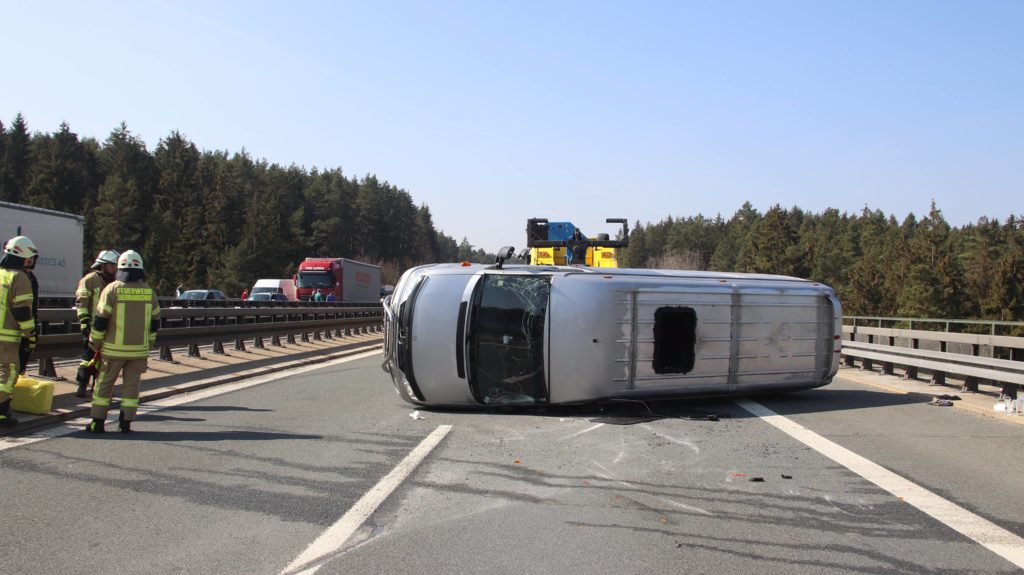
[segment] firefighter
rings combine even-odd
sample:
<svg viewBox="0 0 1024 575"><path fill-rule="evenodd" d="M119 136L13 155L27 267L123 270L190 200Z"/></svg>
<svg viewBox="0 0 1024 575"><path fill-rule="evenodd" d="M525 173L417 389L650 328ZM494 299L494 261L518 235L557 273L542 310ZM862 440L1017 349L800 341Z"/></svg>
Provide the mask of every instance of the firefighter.
<svg viewBox="0 0 1024 575"><path fill-rule="evenodd" d="M38 281L33 272L38 256L30 258L26 258L24 263L23 270L30 282L32 295L32 319L35 325L36 335L40 334L38 313L39 293L39 288ZM19 376L24 374L36 344L36 339L23 337L21 343L19 350Z"/></svg>
<svg viewBox="0 0 1024 575"><path fill-rule="evenodd" d="M16 236L5 244L3 256L0 260L0 427L11 427L17 424L10 411L11 398L19 371L19 349L22 338L29 340L29 344L34 348L36 340L35 323L32 317L33 294L30 281L23 269L27 259L38 257L38 251L31 240L24 236Z"/></svg>
<svg viewBox="0 0 1024 575"><path fill-rule="evenodd" d="M98 368L94 351L89 347L88 343L92 322L92 318L100 293L106 285L113 281L116 272L119 253L115 250L106 250L99 253L91 267L91 271L80 280L76 292L76 299L77 315L83 340L83 353L76 377L78 386L75 396L86 398L86 392L90 377Z"/></svg>
<svg viewBox="0 0 1024 575"><path fill-rule="evenodd" d="M131 421L135 418L139 402L141 375L146 371L149 348L154 343L159 325L160 307L153 289L146 283L142 257L136 251L128 250L119 256L115 280L103 289L98 300L89 340L89 346L103 357L102 365L93 394L91 408L92 420L85 429L89 432L102 433L112 397L113 387L118 375L122 373L121 404L118 429L125 434L131 431Z"/></svg>

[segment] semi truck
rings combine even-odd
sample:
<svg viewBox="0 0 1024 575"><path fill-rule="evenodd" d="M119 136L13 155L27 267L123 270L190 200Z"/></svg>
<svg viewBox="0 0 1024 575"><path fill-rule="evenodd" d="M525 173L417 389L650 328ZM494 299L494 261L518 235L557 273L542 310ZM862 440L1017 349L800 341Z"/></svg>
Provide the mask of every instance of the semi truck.
<svg viewBox="0 0 1024 575"><path fill-rule="evenodd" d="M336 301L351 302L380 302L381 271L379 266L344 258L317 258L309 257L300 263L295 278L296 294L299 300L306 301L315 299L315 294L319 291L324 298L333 292Z"/></svg>
<svg viewBox="0 0 1024 575"><path fill-rule="evenodd" d="M0 202L0 242L4 242L13 237L20 235L29 236L40 252L33 272L39 282L39 298L74 298L78 282L83 273L83 252L84 216L6 202Z"/></svg>

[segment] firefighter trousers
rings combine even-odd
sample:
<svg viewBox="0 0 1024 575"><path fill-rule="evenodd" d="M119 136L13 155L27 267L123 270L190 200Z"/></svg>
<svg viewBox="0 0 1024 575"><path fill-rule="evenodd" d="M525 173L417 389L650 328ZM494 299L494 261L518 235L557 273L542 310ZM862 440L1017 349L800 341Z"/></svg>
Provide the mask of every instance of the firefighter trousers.
<svg viewBox="0 0 1024 575"><path fill-rule="evenodd" d="M88 346L88 338L83 340L83 352L78 370L76 376L76 381L81 385L87 385L90 377L90 364L97 353ZM99 373L99 365L93 366L93 373Z"/></svg>
<svg viewBox="0 0 1024 575"><path fill-rule="evenodd" d="M5 342L0 344L0 403L10 399L13 393L13 388L17 381L20 368L20 343L15 343Z"/></svg>
<svg viewBox="0 0 1024 575"><path fill-rule="evenodd" d="M95 419L105 419L109 409L113 393L114 384L119 374L122 375L121 398L121 409L124 413L124 419L128 421L134 420L138 409L141 375L147 370L147 358L131 359L117 359L104 357L94 390L91 406L91 416Z"/></svg>

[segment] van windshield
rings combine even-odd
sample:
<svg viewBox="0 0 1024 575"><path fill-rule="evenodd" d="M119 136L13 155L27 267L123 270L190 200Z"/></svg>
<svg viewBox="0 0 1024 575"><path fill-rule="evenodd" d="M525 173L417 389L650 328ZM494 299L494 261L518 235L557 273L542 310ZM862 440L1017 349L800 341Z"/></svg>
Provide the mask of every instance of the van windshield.
<svg viewBox="0 0 1024 575"><path fill-rule="evenodd" d="M477 400L486 404L516 404L545 403L548 397L544 371L544 332L550 288L550 278L546 276L526 276L487 274L481 281L474 296L469 339L469 364L470 386Z"/></svg>
<svg viewBox="0 0 1024 575"><path fill-rule="evenodd" d="M333 274L328 271L320 271L314 272L306 271L302 271L297 273L296 286L300 288L328 288L333 286Z"/></svg>

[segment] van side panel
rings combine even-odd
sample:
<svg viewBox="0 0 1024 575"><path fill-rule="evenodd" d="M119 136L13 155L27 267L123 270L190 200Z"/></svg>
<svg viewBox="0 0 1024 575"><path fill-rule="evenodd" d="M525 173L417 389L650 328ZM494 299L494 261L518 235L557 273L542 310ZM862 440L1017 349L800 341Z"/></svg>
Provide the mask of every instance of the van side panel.
<svg viewBox="0 0 1024 575"><path fill-rule="evenodd" d="M636 398L696 395L719 395L817 387L831 380L834 366L832 339L837 304L827 288L797 280L791 282L690 279L686 281L580 274L554 278L551 309L550 393L552 402L584 401L601 397L632 397ZM660 343L655 328L660 309L664 322ZM687 330L696 337L674 337ZM655 351L660 344L662 357L660 366ZM559 361L558 357L572 357L573 361Z"/></svg>
<svg viewBox="0 0 1024 575"><path fill-rule="evenodd" d="M547 326L548 334L546 357L550 403L564 403L581 402L629 391L625 385L628 368L625 362L616 362L625 347L622 341L624 336L620 330L622 310L616 305L614 283L599 276L570 275L552 277Z"/></svg>

